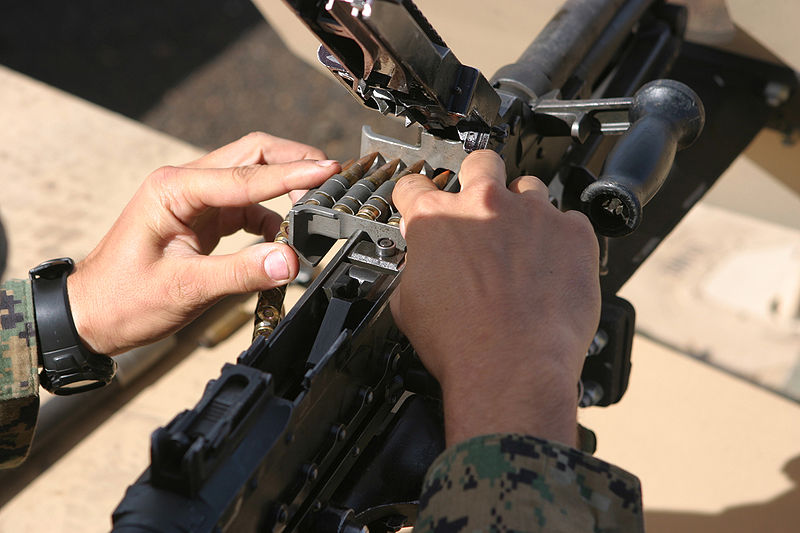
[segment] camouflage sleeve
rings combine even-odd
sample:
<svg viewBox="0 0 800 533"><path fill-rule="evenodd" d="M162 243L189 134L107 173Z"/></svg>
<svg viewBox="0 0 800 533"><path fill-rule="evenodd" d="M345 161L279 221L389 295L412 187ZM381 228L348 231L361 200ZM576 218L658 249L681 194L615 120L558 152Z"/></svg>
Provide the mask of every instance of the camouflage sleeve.
<svg viewBox="0 0 800 533"><path fill-rule="evenodd" d="M38 391L39 383L37 372L38 360L33 314L33 303L30 282L26 280L11 280L0 285L0 468L10 468L19 465L26 457L32 439L38 413L39 401Z"/></svg>
<svg viewBox="0 0 800 533"><path fill-rule="evenodd" d="M419 513L414 532L456 533L461 532L592 532L644 532L639 481L635 476L617 467L567 446L529 436L497 434L473 438L447 450L437 458L427 473L420 500Z"/></svg>

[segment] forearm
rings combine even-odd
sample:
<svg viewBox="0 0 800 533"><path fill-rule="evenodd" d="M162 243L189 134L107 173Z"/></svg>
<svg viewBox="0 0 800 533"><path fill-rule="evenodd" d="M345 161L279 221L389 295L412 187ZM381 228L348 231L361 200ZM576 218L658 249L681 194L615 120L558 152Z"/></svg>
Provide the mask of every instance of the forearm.
<svg viewBox="0 0 800 533"><path fill-rule="evenodd" d="M0 468L10 468L16 466L24 460L27 455L34 432L39 406L38 357L30 282L26 280L10 280L0 285Z"/></svg>

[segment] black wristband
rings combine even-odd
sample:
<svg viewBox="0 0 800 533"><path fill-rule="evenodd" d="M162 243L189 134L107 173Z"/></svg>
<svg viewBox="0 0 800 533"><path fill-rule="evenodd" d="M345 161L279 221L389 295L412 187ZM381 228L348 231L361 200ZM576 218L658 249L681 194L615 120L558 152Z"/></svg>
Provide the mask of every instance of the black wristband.
<svg viewBox="0 0 800 533"><path fill-rule="evenodd" d="M37 337L40 349L40 363L43 369L40 375L40 384L50 392L60 395L67 395L91 390L105 385L110 382L116 371L116 363L108 356L91 352L82 345L73 320L67 292L67 277L74 268L74 262L68 258L61 258L45 262L30 270Z"/></svg>

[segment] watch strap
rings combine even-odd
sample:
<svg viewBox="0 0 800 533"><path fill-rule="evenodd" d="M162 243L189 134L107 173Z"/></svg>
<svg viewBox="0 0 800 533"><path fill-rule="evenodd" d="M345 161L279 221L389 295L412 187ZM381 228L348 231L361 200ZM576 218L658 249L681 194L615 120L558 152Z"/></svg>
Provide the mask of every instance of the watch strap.
<svg viewBox="0 0 800 533"><path fill-rule="evenodd" d="M116 363L108 356L94 353L85 348L81 342L73 320L67 290L67 277L74 268L74 262L68 258L60 258L43 263L30 271L38 339L40 348L42 371L40 375L40 384L54 394L67 395L82 392L100 387L110 382L116 371Z"/></svg>

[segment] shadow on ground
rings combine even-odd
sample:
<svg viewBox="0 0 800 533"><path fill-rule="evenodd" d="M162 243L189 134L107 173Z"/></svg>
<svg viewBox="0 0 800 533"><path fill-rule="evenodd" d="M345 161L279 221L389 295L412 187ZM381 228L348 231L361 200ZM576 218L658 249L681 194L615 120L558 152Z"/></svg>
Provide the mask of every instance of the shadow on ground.
<svg viewBox="0 0 800 533"><path fill-rule="evenodd" d="M137 120L200 147L212 149L257 129L319 146L331 157L346 159L358 152L361 125L365 123L396 136L405 135L402 126L360 106L331 78L305 64L290 53L249 0L183 0L171 2L148 0L131 3L108 2L96 0L60 3L35 1L7 5L0 21L0 63L97 104Z"/></svg>
<svg viewBox="0 0 800 533"><path fill-rule="evenodd" d="M769 501L742 505L727 509L717 514L705 514L674 511L645 511L647 530L652 533L667 532L739 533L749 533L761 531L772 533L788 533L797 531L797 523L787 519L791 517L798 517L797 513L800 508L800 456L797 456L784 465L783 472L795 483L793 488Z"/></svg>

